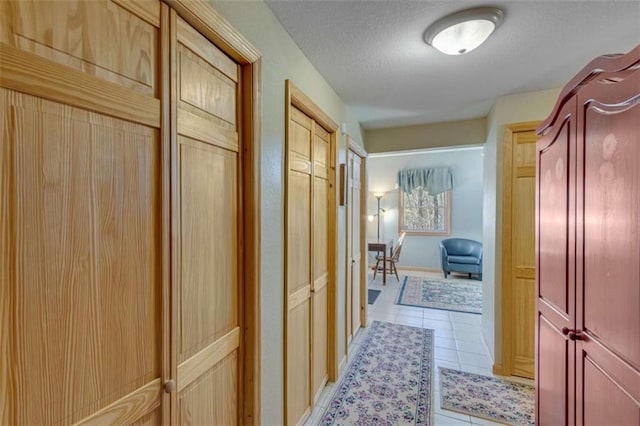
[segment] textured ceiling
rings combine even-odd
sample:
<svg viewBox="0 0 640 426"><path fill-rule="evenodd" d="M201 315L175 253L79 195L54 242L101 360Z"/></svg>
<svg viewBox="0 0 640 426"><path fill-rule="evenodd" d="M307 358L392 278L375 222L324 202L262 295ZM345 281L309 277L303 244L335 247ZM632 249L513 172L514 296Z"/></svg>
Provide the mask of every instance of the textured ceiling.
<svg viewBox="0 0 640 426"><path fill-rule="evenodd" d="M382 128L424 123L458 120L486 116L497 97L514 93L560 87L592 59L602 54L627 52L640 42L640 1L503 1L499 3L470 1L417 1L397 0L375 1L351 0L266 0L272 11L312 63L356 115L364 128ZM468 7L481 5L498 6L505 12L505 19L501 27L479 48L463 56L446 56L424 43L422 36L427 26L442 16Z"/></svg>

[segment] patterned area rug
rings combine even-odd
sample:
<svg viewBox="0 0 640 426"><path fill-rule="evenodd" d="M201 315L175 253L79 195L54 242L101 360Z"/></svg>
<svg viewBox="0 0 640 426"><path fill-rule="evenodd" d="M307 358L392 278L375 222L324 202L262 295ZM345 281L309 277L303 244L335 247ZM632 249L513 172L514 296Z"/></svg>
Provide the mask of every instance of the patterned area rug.
<svg viewBox="0 0 640 426"><path fill-rule="evenodd" d="M433 378L433 330L419 328L377 321L373 321L365 336L360 348L337 388L319 424L323 425L395 425L402 424L429 425L433 424L432 394Z"/></svg>
<svg viewBox="0 0 640 426"><path fill-rule="evenodd" d="M449 279L437 279L424 277L406 276L402 285L397 302L397 304L402 305L430 308L472 313L482 313L482 284L480 281Z"/></svg>
<svg viewBox="0 0 640 426"><path fill-rule="evenodd" d="M533 387L528 385L509 382L495 378L440 367L441 408L516 426L535 425L535 391Z"/></svg>
<svg viewBox="0 0 640 426"><path fill-rule="evenodd" d="M383 291L374 289L368 289L368 304L374 304L378 297L381 293Z"/></svg>

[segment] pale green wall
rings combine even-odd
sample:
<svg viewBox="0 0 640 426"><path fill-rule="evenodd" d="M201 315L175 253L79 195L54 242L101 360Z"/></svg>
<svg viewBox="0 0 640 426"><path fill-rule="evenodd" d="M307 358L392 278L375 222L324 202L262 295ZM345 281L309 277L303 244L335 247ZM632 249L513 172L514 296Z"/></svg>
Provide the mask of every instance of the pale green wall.
<svg viewBox="0 0 640 426"><path fill-rule="evenodd" d="M505 125L520 122L525 122L545 119L551 112L561 89L551 89L511 95L498 98L488 117L488 133L484 156L484 189L483 222L483 302L482 328L484 337L495 363L501 363L501 326L501 296L501 265L502 181L502 154L503 134Z"/></svg>
<svg viewBox="0 0 640 426"><path fill-rule="evenodd" d="M442 150L433 150L381 157L371 156L367 162L369 170L369 188L371 192L385 191L385 195L381 200L381 207L386 210L381 223L381 238L392 238L398 242L398 190L394 189L397 179L397 171L407 168L450 166L454 176L454 187L451 193L451 236L406 236L400 258L399 265L437 269L441 268L439 244L443 238L458 237L482 241L483 167L483 146L468 148L454 148ZM377 211L377 200L370 192L367 203L367 215L374 215ZM375 239L377 235L377 221L368 224L368 237ZM369 261L372 262L374 253L369 253Z"/></svg>
<svg viewBox="0 0 640 426"><path fill-rule="evenodd" d="M376 153L440 147L481 144L485 142L487 134L487 121L485 117L477 119L447 122L369 130L365 131L366 146L369 153Z"/></svg>
<svg viewBox="0 0 640 426"><path fill-rule="evenodd" d="M285 100L285 80L289 79L337 123L347 122L349 136L362 145L363 139L358 122L331 87L314 68L277 20L265 3L261 1L212 1L213 7L220 13L262 53L262 120L261 198L261 325L261 418L264 425L283 424L283 364L284 244L284 180ZM339 261L339 317L344 318L344 261ZM344 319L339 325L339 354L344 352ZM339 136L339 163L345 161L345 137ZM338 218L339 236L344 235L344 208L340 206ZM345 253L344 238L339 238L339 259L344 259Z"/></svg>

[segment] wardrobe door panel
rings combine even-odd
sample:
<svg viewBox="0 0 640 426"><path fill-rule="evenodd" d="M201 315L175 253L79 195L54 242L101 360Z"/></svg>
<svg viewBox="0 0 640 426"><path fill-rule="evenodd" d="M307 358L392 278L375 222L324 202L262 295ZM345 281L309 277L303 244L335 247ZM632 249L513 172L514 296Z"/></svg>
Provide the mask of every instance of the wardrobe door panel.
<svg viewBox="0 0 640 426"><path fill-rule="evenodd" d="M568 379L569 371L572 367L570 363L570 353L569 342L556 327L540 315L538 319L537 327L539 339L538 354L538 368L536 376L537 398L536 416L538 425L545 426L566 425L570 416L570 401L568 396L570 391L569 386L573 385Z"/></svg>
<svg viewBox="0 0 640 426"><path fill-rule="evenodd" d="M574 408L575 400L575 346L568 336L568 330L575 328L575 212L576 134L575 101L567 103L560 113L561 121L537 142L536 184L536 269L536 308L537 312L536 335L536 383L538 394L536 413L539 424L552 426L560 424L572 425L575 418Z"/></svg>
<svg viewBox="0 0 640 426"><path fill-rule="evenodd" d="M579 138L582 148L579 157L579 171L585 180L579 184L578 215L583 220L578 229L578 304L577 327L585 336L576 343L578 349L577 380L578 402L577 406L578 420L588 424L605 421L611 424L638 424L640 417L640 309L640 206L640 170L637 166L640 150L638 142L638 124L640 120L640 72L622 74L612 82L608 79L595 79L579 93L580 117ZM608 395L604 401L600 395Z"/></svg>
<svg viewBox="0 0 640 426"><path fill-rule="evenodd" d="M640 109L638 105L616 112L602 113L603 107L595 104L585 111L584 193L584 328L638 369L640 369L640 338L629 338L629 336L640 336L640 229L640 169L637 164L640 157L640 145L638 141L638 124L640 120Z"/></svg>
<svg viewBox="0 0 640 426"><path fill-rule="evenodd" d="M543 147L539 152L538 160L539 172L537 176L539 188L539 207L540 211L539 222L538 248L539 252L539 288L537 296L547 304L565 314L569 315L569 290L568 263L570 254L568 245L569 233L569 152L571 144L570 139L573 134L571 127L575 124L567 119L550 142L547 137L541 143Z"/></svg>

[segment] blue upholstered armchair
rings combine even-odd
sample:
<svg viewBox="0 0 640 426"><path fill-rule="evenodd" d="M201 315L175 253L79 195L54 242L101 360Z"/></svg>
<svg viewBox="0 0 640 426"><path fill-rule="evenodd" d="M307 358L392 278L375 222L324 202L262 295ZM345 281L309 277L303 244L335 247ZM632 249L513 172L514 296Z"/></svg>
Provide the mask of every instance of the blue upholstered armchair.
<svg viewBox="0 0 640 426"><path fill-rule="evenodd" d="M482 244L476 241L462 238L451 238L440 241L440 246L442 266L445 279L452 272L459 272L468 273L470 278L474 274L478 274L478 279L482 281Z"/></svg>

